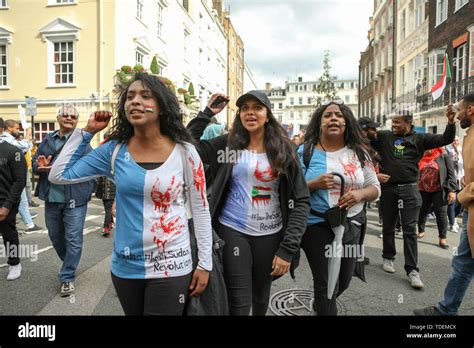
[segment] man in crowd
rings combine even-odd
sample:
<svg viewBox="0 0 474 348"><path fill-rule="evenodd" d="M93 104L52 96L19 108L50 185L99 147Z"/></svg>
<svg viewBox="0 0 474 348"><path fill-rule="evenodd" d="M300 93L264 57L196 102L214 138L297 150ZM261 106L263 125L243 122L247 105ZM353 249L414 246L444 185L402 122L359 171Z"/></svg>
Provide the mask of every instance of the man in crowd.
<svg viewBox="0 0 474 348"><path fill-rule="evenodd" d="M451 104L446 114L448 121L444 134L440 135L430 134L419 134L414 131L413 116L410 112L400 111L392 118L392 131L378 131L375 136L370 134L371 144L379 154L381 159L380 163L389 178L382 185L381 203L383 207L382 211L383 227L383 270L389 273L395 273L394 262L396 253L395 244L395 229L398 212L400 212L404 242L405 270L412 287L418 289L423 288L424 284L421 280L418 267L417 233L416 227L422 202L421 194L419 193L417 183L419 174L418 163L426 150L444 146L453 142L456 130L454 118L455 114Z"/></svg>
<svg viewBox="0 0 474 348"><path fill-rule="evenodd" d="M31 128L28 128L26 131L25 139L19 140L20 125L18 121L12 120L6 120L4 123L4 128L3 132L0 137L5 141L15 146L21 150L24 155L28 151L31 146L30 142L31 136ZM30 214L28 200L26 189L24 189L21 194L21 199L19 209L20 216L25 225L26 232L42 231L42 227L38 226L33 223L33 219L39 214L35 213L34 215Z"/></svg>
<svg viewBox="0 0 474 348"><path fill-rule="evenodd" d="M474 272L474 93L469 93L460 101L457 117L460 121L461 128L465 129L469 128L464 139L464 144L462 153L465 174L464 179L461 183L463 187L462 191L458 194L458 199L465 209L463 216L462 231L458 248L452 259L452 271L444 292L444 297L437 305L413 311L415 315L456 315L464 297L470 285Z"/></svg>
<svg viewBox="0 0 474 348"><path fill-rule="evenodd" d="M19 257L19 239L18 232L16 228L16 217L18 210L21 194L25 186L26 174L26 164L24 156L20 150L16 147L7 142L2 138L0 138L0 230L8 259L9 270L7 280L14 280L19 278L22 270ZM4 121L0 117L0 133L4 127Z"/></svg>
<svg viewBox="0 0 474 348"><path fill-rule="evenodd" d="M48 175L52 163L56 158L69 137L77 126L79 114L75 108L67 105L60 108L57 115L59 130L47 135L39 147L32 161L34 173L40 175L35 195L45 202L45 219L49 236L56 251L63 264L60 273L60 295L64 297L74 293L75 272L79 264L83 245L83 231L88 202L90 201L93 188L93 181L71 185L59 185L51 184L48 180ZM89 145L82 155L88 154L92 149Z"/></svg>

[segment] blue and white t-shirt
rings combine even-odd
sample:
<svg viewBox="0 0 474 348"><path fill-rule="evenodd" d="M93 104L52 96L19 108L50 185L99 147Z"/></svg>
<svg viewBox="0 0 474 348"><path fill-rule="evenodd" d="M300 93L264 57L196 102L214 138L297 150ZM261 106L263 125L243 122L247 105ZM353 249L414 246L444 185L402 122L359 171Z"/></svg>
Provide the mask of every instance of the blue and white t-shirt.
<svg viewBox="0 0 474 348"><path fill-rule="evenodd" d="M231 188L219 218L219 222L224 225L242 233L255 236L271 235L280 231L282 227L282 219L278 191L280 179L275 177L265 152L260 154L251 151L243 150L239 158L233 167L231 181Z"/></svg>
<svg viewBox="0 0 474 348"><path fill-rule="evenodd" d="M315 147L308 169L305 166L303 160L303 151L304 147L302 144L298 149L298 153L305 178L307 182L326 173L336 172L342 175L345 180L345 192L352 190L359 190L371 185L377 187L380 197L380 185L372 162L366 160L363 169L355 151L346 147L334 152L325 152ZM339 200L340 196L341 183L339 178L335 176L335 187L332 189L315 190L311 192L311 208L316 211L323 213L330 208L335 206ZM348 213L348 217L353 217L362 211L365 202L360 202L349 209ZM308 225L319 223L325 221L321 218L310 214L308 220Z"/></svg>
<svg viewBox="0 0 474 348"><path fill-rule="evenodd" d="M84 148L92 138L92 134L76 129L54 163L49 176L50 181L57 184L72 184L87 181L100 176L106 176L114 180L116 187L116 230L112 260L112 273L118 277L132 279L175 277L189 274L192 270L192 262L188 221L185 204L184 181L184 169L181 154L186 152L189 175L193 180L190 189L191 207L198 249L198 268L212 270L212 237L211 222L206 194L206 188L203 165L193 145L187 144L183 153L181 145L177 144L166 161L158 169L146 170L137 164L130 155L126 144L122 145L115 159L114 166L114 177L111 173L111 158L118 141L109 141L80 159Z"/></svg>

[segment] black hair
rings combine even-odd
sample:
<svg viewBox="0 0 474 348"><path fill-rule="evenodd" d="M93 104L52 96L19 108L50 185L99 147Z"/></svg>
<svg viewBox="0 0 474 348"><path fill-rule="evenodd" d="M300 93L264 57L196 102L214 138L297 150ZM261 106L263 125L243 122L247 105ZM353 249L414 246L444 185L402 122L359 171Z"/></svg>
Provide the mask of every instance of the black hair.
<svg viewBox="0 0 474 348"><path fill-rule="evenodd" d="M397 112L395 116L396 117L402 117L405 121L405 122L409 123L413 123L413 119L414 119L413 115L410 111L406 110L402 110L398 112Z"/></svg>
<svg viewBox="0 0 474 348"><path fill-rule="evenodd" d="M474 104L474 92L470 92L463 96L462 101L463 99L466 103L470 104Z"/></svg>
<svg viewBox="0 0 474 348"><path fill-rule="evenodd" d="M17 124L19 125L21 124L17 121L12 119L9 119L4 121L4 127L7 128L13 127Z"/></svg>
<svg viewBox="0 0 474 348"><path fill-rule="evenodd" d="M4 127L4 122L3 118L0 117L0 129L3 129Z"/></svg>
<svg viewBox="0 0 474 348"><path fill-rule="evenodd" d="M322 118L325 111L329 106L333 104L339 107L343 115L346 125L344 135L345 145L349 148L355 151L362 167L364 167L366 161L371 159L369 152L370 147L369 142L349 107L344 104L329 103L329 104L318 107L313 114L306 130L303 142L311 146L304 146L304 150L308 155L314 145L320 143Z"/></svg>
<svg viewBox="0 0 474 348"><path fill-rule="evenodd" d="M158 120L160 127L160 132L174 141L181 144L185 142L193 143L192 137L185 127L182 122L182 117L178 101L173 91L157 76L142 72L138 72L134 76L122 89L119 96L119 100L116 117L110 130L110 135L112 140L117 140L123 142L128 141L134 134L134 128L126 118L125 109L125 103L127 99L127 95L130 85L136 81L141 81L144 86L150 89L154 96L157 98L160 111Z"/></svg>
<svg viewBox="0 0 474 348"><path fill-rule="evenodd" d="M294 147L288 137L287 133L274 116L269 108L265 106L268 113L268 121L265 125L264 140L264 147L273 172L274 176L277 177L283 174L285 169L285 164L289 158L297 163L296 155L294 151ZM240 108L239 106L231 130L228 136L228 143L230 148L234 150L242 150L248 147L250 140L249 132L244 127L240 118Z"/></svg>

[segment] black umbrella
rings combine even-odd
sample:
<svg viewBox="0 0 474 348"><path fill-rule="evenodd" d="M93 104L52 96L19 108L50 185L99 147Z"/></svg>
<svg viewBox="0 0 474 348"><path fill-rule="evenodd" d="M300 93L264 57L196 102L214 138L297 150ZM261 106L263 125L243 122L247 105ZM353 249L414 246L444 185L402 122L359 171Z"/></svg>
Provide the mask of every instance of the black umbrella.
<svg viewBox="0 0 474 348"><path fill-rule="evenodd" d="M367 283L365 276L365 269L366 259L368 260L369 259L365 257L365 255L363 260L358 260L356 263L355 268L353 274L363 281ZM367 228L367 220L361 227L361 233L358 245L360 246L359 250L362 250L366 232ZM365 211L365 206L364 209Z"/></svg>

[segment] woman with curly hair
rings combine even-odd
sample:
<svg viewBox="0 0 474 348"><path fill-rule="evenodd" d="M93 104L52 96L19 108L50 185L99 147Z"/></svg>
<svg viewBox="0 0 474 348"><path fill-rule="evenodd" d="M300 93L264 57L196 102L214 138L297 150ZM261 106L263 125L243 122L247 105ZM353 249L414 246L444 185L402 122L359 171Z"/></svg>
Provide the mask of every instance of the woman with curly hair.
<svg viewBox="0 0 474 348"><path fill-rule="evenodd" d="M230 133L210 140L201 140L196 147L204 163L208 165L213 179L210 206L213 226L219 235L225 242L223 253L224 275L228 294L230 315L249 315L252 308L252 315L265 315L268 307L272 279L288 272L294 256L298 254L301 238L306 226L306 220L309 209L309 193L292 145L289 140L286 133L271 112L271 104L266 94L260 91L250 91L237 99L238 110ZM188 127L196 141L200 138L211 117L219 112L225 107L226 103L212 104L217 98L226 96L215 94L211 98L205 111L201 113L189 123Z"/></svg>
<svg viewBox="0 0 474 348"><path fill-rule="evenodd" d="M317 315L337 315L336 298L349 287L357 259L364 255L352 255L344 250L358 251L362 225L367 221L364 209L364 201L374 201L380 194L380 186L369 153L368 142L350 109L340 101L331 101L320 106L314 113L307 128L303 145L298 149L305 177L311 196L311 213L307 219L307 227L301 245L306 255L313 274L314 290L313 308ZM347 210L348 220L345 227L339 277L332 298L328 299L328 258L337 256L334 252L340 252L332 246L335 236L328 222L320 215L336 205ZM345 178L345 194L340 198L341 182L333 173L340 173Z"/></svg>
<svg viewBox="0 0 474 348"><path fill-rule="evenodd" d="M138 73L120 95L117 117L111 130L111 140L100 146L85 157L78 159L76 153L90 142L94 135L104 129L109 122L111 114L107 112L97 112L91 115L85 128L75 130L51 169L49 180L59 184L71 184L102 176L114 179L116 186L116 230L112 260L112 280L123 309L126 315L182 315L187 297L199 295L206 287L212 265L211 251L212 239L209 210L205 190L205 180L202 170L202 163L194 147L190 144L191 138L180 121L179 105L175 96L159 78L145 73ZM187 170L187 177L194 179L188 188L198 250L197 269L193 272L188 221L184 178Z"/></svg>

